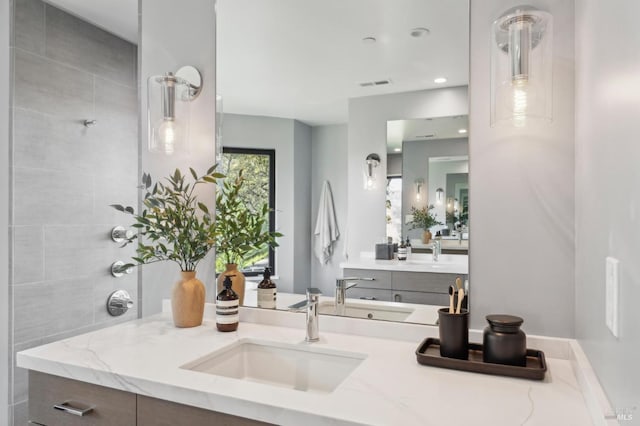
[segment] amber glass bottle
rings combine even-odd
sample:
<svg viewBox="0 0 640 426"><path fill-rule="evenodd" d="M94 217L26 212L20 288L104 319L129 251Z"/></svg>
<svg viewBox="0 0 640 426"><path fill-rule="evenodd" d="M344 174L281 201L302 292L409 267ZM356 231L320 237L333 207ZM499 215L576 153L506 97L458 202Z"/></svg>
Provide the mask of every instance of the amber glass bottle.
<svg viewBox="0 0 640 426"><path fill-rule="evenodd" d="M276 287L275 283L271 279L271 271L269 267L266 267L263 274L263 280L259 284L257 288L257 303L259 308L276 309Z"/></svg>
<svg viewBox="0 0 640 426"><path fill-rule="evenodd" d="M223 284L223 288L217 296L216 301L216 325L218 330L222 332L228 332L237 330L239 321L239 298L235 291L231 288L232 284L231 278L234 276L226 276Z"/></svg>

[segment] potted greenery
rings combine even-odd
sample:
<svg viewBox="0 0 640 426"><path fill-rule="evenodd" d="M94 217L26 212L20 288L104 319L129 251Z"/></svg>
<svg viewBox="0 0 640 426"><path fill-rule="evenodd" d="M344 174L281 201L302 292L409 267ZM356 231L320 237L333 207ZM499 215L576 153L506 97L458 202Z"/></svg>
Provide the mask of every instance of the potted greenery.
<svg viewBox="0 0 640 426"><path fill-rule="evenodd" d="M238 268L238 264L242 264L247 255L266 246L271 247L277 247L276 238L283 235L278 232L269 232L268 227L268 218L270 210L268 204L264 203L257 211L250 210L242 200L240 193L244 181L243 172L241 169L235 179L229 178L225 179L221 188L219 186L216 201L216 254L225 266L225 270L218 276L218 288L220 289L226 276L230 276L232 281L232 288L239 296L241 305L244 300L245 277Z"/></svg>
<svg viewBox="0 0 640 426"><path fill-rule="evenodd" d="M195 276L195 271L198 264L216 244L216 227L215 220L206 205L199 201L195 194L196 188L202 185L213 184L225 175L216 172L214 165L201 177L190 167L189 171L193 180L189 179L178 169L163 182L153 183L150 175L145 173L142 178L144 194L143 202L144 208L140 214L135 214L133 207L118 205L111 205L115 209L133 216L135 222L132 226L139 229L139 234L126 241L125 245L138 238L137 256L132 258L136 263L125 264L121 269L163 261L173 261L180 266L182 279L174 286L172 297L172 308L174 324L178 327L192 327L201 325L204 311L205 287Z"/></svg>
<svg viewBox="0 0 640 426"><path fill-rule="evenodd" d="M433 236L429 230L432 227L436 225L441 225L442 223L437 220L435 216L431 211L435 208L433 204L419 209L415 207L411 206L411 213L413 217L412 221L409 223L413 224L411 229L423 229L423 243L428 244Z"/></svg>

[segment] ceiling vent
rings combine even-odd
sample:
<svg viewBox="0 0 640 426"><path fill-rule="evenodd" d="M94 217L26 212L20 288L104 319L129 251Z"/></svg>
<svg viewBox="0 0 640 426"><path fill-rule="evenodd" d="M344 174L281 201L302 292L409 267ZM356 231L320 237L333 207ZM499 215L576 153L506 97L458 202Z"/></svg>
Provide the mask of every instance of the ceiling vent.
<svg viewBox="0 0 640 426"><path fill-rule="evenodd" d="M367 87L380 86L392 84L390 79L384 79L386 80L381 80L358 83L362 87Z"/></svg>

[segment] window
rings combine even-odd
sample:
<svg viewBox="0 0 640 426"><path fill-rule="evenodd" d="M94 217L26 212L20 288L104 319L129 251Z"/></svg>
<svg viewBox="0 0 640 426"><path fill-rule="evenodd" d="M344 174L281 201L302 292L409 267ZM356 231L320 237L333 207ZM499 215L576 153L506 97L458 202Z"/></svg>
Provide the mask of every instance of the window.
<svg viewBox="0 0 640 426"><path fill-rule="evenodd" d="M402 176L390 176L387 178L386 199L386 217L387 229L386 236L392 238L392 241L397 242L401 240L402 226Z"/></svg>
<svg viewBox="0 0 640 426"><path fill-rule="evenodd" d="M249 210L257 211L267 202L271 210L267 224L269 231L275 232L275 150L261 149L252 149L223 147L222 173L234 179L242 169L245 180L239 195ZM255 276L263 273L265 267L269 266L273 274L275 274L275 258L273 249L266 246L246 255L244 263L238 266L246 276ZM216 270L224 270L224 264L216 264Z"/></svg>

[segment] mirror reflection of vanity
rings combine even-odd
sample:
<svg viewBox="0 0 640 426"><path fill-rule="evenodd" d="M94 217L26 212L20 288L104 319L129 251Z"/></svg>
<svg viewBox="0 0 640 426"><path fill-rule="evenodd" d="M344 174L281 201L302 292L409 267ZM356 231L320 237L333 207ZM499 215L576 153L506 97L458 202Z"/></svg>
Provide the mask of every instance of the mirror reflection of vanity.
<svg viewBox="0 0 640 426"><path fill-rule="evenodd" d="M284 235L275 254L275 281L278 287L277 309L284 309L302 299L307 286L319 287L323 294L318 311L323 314L335 314L335 284L338 277L353 275L376 280L348 283L357 285L346 291L347 303L346 315L361 318L427 323L434 323L438 307L448 305L448 287L459 277L468 284L468 223L457 233L456 227L464 205L468 208L468 184L461 180L468 171L468 150L443 149L427 157L405 153L426 143L468 147L467 138L457 131L468 126L466 92L468 81L468 0L446 2L403 0L401 8L395 0L317 0L306 2L287 0L217 0L217 90L223 101L222 145L226 148L275 149L275 226ZM366 238L375 235L375 242L363 246L353 243L364 237L348 224L347 205L352 205L354 182L362 192L366 181L365 156L356 158L349 147L354 129L352 101L371 97L391 108L405 96L419 100L420 95L436 99L428 114L399 112L384 123L405 122L408 130L414 120L451 128L451 138L439 129L437 140L401 139L402 152L371 147L369 152L381 157L375 172L378 185L386 186L387 177L401 180L398 235L395 242L408 237L415 248L408 262L375 259L375 243L386 240L388 228L383 225L368 229ZM432 229L434 235L440 229L442 251L436 263L430 248L421 246L421 230L411 229L407 222L419 178L422 202L436 205L435 198L438 187L446 192L442 202L434 211L441 224ZM339 233L328 262L323 264L316 257L314 232L323 182L330 183ZM465 103L459 115L451 116L449 89L464 89ZM260 274L250 278L244 305L255 304L253 287L261 278ZM359 212L351 207L349 213L365 218L374 213L365 207ZM392 171L400 153L400 172ZM381 198L379 211L383 211L385 200ZM451 212L445 202L451 197Z"/></svg>

